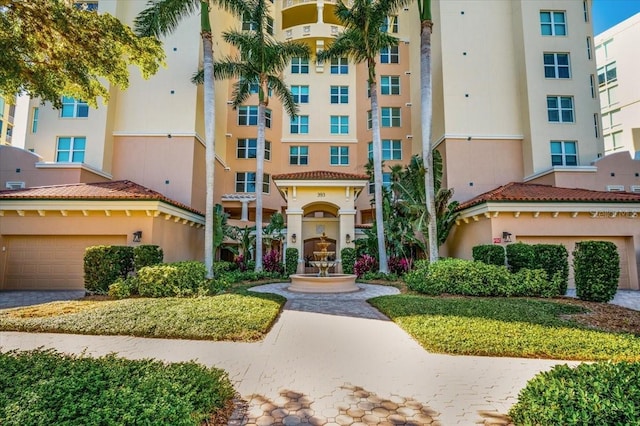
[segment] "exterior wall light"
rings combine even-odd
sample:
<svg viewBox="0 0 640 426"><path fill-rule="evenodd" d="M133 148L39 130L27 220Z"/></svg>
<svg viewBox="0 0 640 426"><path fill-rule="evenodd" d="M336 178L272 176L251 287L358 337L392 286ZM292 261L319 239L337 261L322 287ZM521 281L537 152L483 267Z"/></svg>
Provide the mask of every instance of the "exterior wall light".
<svg viewBox="0 0 640 426"><path fill-rule="evenodd" d="M511 238L512 234L510 232L504 231L502 234L502 238L503 242L511 242Z"/></svg>
<svg viewBox="0 0 640 426"><path fill-rule="evenodd" d="M345 240L347 244L351 243L351 236L350 234L346 234L345 239Z"/></svg>
<svg viewBox="0 0 640 426"><path fill-rule="evenodd" d="M142 231L137 231L133 233L133 242L141 242L142 235Z"/></svg>
<svg viewBox="0 0 640 426"><path fill-rule="evenodd" d="M294 232L291 236L291 241L292 243L296 243L297 239L297 236Z"/></svg>

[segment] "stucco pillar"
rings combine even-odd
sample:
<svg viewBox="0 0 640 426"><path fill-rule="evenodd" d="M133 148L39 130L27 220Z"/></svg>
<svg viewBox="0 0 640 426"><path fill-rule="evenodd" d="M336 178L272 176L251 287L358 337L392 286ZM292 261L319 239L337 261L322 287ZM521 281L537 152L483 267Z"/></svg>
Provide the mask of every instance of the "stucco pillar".
<svg viewBox="0 0 640 426"><path fill-rule="evenodd" d="M302 233L302 223L303 211L298 209L286 209L287 221L287 241L290 247L296 248L298 251L298 260L297 273L304 273L304 268L303 247L304 239ZM293 240L293 235L295 235L295 243Z"/></svg>
<svg viewBox="0 0 640 426"><path fill-rule="evenodd" d="M323 23L323 13L324 5L323 1L319 1L317 4L317 15L318 13L317 23L319 24Z"/></svg>
<svg viewBox="0 0 640 426"><path fill-rule="evenodd" d="M339 231L339 236L337 239L336 249L337 251L336 255L340 262L336 267L336 273L342 273L342 268L341 249L348 247L354 248L355 246L354 242L355 236L355 225L356 209L347 209L341 208L338 213L340 222Z"/></svg>
<svg viewBox="0 0 640 426"><path fill-rule="evenodd" d="M245 200L241 200L242 209L241 212L241 221L248 221L248 205L251 200L249 199L243 199Z"/></svg>

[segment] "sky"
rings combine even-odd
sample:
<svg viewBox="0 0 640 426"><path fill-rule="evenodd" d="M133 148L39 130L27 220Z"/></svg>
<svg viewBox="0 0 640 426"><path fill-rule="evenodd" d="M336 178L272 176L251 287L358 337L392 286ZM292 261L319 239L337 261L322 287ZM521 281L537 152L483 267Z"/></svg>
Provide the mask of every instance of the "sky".
<svg viewBox="0 0 640 426"><path fill-rule="evenodd" d="M592 11L594 28L594 34L598 34L635 14L640 12L640 0L593 0L593 7Z"/></svg>

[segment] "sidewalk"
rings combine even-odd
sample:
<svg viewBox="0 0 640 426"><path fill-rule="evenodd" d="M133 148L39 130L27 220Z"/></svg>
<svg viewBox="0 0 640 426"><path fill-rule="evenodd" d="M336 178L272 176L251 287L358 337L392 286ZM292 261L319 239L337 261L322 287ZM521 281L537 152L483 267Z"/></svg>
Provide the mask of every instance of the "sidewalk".
<svg viewBox="0 0 640 426"><path fill-rule="evenodd" d="M286 291L287 284L272 284L253 288L256 291L281 293L289 299L281 316L264 341L255 343L213 342L119 337L1 332L0 345L3 351L14 349L54 348L63 352L88 354L98 356L114 352L129 359L153 358L171 362L192 360L225 369L242 397L248 402L245 413L238 413L232 425L310 424L315 425L450 425L507 424L503 416L516 401L519 390L538 372L549 369L562 361L439 355L428 353L399 328L364 301L376 295L395 293L396 288L359 284L363 291L341 295L297 294Z"/></svg>

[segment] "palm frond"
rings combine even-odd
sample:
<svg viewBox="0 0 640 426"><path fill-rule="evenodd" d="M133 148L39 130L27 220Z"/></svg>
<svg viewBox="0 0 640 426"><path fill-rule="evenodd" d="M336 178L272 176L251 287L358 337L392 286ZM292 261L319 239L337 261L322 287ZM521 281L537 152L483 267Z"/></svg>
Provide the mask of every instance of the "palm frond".
<svg viewBox="0 0 640 426"><path fill-rule="evenodd" d="M288 86L277 76L269 76L268 81L269 87L271 87L282 103L283 107L291 118L295 118L297 114L298 107L294 100L290 90Z"/></svg>
<svg viewBox="0 0 640 426"><path fill-rule="evenodd" d="M135 32L141 36L152 36L159 37L173 32L183 18L192 14L200 10L200 0L149 0L145 9L135 18L134 23Z"/></svg>

